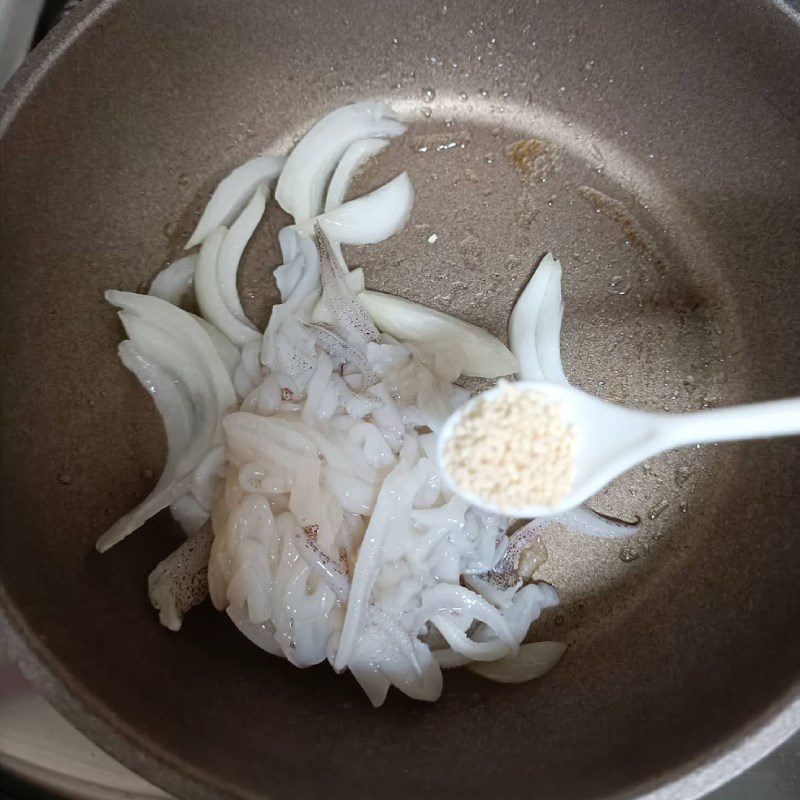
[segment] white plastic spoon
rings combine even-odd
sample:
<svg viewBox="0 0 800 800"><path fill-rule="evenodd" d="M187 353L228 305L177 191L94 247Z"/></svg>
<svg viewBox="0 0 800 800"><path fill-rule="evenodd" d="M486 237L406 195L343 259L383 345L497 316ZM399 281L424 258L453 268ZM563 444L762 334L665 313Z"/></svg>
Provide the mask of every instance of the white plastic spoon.
<svg viewBox="0 0 800 800"><path fill-rule="evenodd" d="M499 507L483 498L462 490L453 479L444 456L446 444L463 414L478 403L498 398L501 389L495 388L475 397L450 416L441 430L438 446L442 472L450 487L474 505L493 512L520 518L547 516L578 506L617 476L639 463L659 453L684 446L703 443L774 437L800 434L800 397L707 411L677 414L637 411L602 400L568 385L539 382L519 382L512 385L515 390L540 393L561 406L564 419L572 424L574 435L574 470L570 488L559 503L550 506L534 503L516 508Z"/></svg>

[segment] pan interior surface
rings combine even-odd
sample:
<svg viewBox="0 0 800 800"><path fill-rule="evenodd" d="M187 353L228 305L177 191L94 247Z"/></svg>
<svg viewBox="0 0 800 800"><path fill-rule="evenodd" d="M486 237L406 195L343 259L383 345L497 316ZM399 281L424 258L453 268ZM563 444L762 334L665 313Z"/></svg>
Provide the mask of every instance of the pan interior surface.
<svg viewBox="0 0 800 800"><path fill-rule="evenodd" d="M685 411L800 393L797 350L800 339L800 30L789 14L770 4L736 2L567 4L556 2L256 2L173 4L121 1L89 4L50 43L8 102L1 156L3 481L0 571L7 630L59 706L120 759L182 797L402 796L438 792L446 796L533 795L543 800L636 797L663 786L666 797L689 797L728 777L733 766L720 767L689 788L673 783L740 743L797 695L800 667L799 449L796 440L688 449L654 459L616 481L592 503L599 511L644 521L634 538L619 542L586 539L554 526L544 534L549 557L538 576L556 585L562 600L531 632L571 645L557 669L530 685L495 685L456 670L446 675L443 699L429 706L395 694L375 712L352 679L322 667L299 671L255 648L207 604L189 614L179 635L161 629L146 599L146 574L180 541L177 526L164 513L102 558L93 550L96 537L149 490L165 456L162 428L149 399L115 358L120 331L103 289L143 290L161 266L178 256L211 190L228 171L260 150L283 154L323 113L351 101L382 98L401 114L410 129L358 175L354 196L406 169L416 189L415 207L406 229L386 243L344 251L350 267L364 267L367 286L432 305L504 336L511 306L541 255L550 250L564 264L564 357L567 374L581 388L637 408ZM246 255L239 289L249 316L263 325L276 296L271 270L281 262L275 233L288 219L274 204Z"/></svg>

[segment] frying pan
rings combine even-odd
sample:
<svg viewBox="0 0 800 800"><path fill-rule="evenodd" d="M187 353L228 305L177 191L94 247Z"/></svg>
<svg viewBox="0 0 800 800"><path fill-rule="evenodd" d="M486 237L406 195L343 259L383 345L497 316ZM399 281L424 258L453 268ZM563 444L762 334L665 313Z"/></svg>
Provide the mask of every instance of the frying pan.
<svg viewBox="0 0 800 800"><path fill-rule="evenodd" d="M800 447L792 440L704 448L662 456L620 479L594 501L604 512L644 518L639 534L625 544L585 539L555 527L545 535L550 557L540 576L558 586L563 602L535 627L536 637L565 640L570 646L558 668L531 685L499 686L453 670L439 702L428 706L393 693L382 710L372 710L353 680L323 667L300 671L255 649L207 605L190 613L179 635L159 627L145 595L146 575L180 538L166 514L102 557L92 548L97 535L148 491L165 455L161 425L148 399L115 358L120 329L100 293L110 287L140 291L180 249L217 180L258 151L283 152L324 112L357 99L385 98L411 128L362 173L356 194L407 168L416 188L417 202L406 230L385 244L347 250L350 266L364 266L368 286L426 302L504 335L511 304L541 255L550 249L565 263L565 364L580 387L637 407L677 411L798 394L800 327L800 31L797 14L787 4L722 0L622 2L358 0L319 2L106 0L85 3L35 51L2 100L2 538L0 546L4 632L28 672L69 719L121 761L182 798L391 797L694 798L735 774L800 727ZM287 218L274 206L247 255L240 287L248 312L262 324L275 297L271 269L280 262L274 235Z"/></svg>

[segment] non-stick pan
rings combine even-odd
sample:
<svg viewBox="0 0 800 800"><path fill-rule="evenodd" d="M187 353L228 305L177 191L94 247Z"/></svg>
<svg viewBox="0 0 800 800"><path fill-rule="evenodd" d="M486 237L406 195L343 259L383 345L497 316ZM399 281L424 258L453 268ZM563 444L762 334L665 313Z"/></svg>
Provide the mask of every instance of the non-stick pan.
<svg viewBox="0 0 800 800"><path fill-rule="evenodd" d="M190 613L179 635L160 628L146 597L146 574L179 540L175 524L164 514L103 557L93 549L96 536L147 492L164 461L164 436L154 407L114 354L122 332L102 290L140 290L181 248L214 184L237 164L265 148L279 154L325 112L356 99L381 98L399 110L411 129L364 171L355 193L407 168L416 188L416 205L405 231L384 244L348 250L350 266L364 266L368 285L440 307L504 336L510 307L539 257L551 249L565 265L565 359L568 375L583 388L639 408L687 410L800 393L800 24L790 5L752 0L538 1L220 0L88 0L35 51L3 98L0 221L2 228L2 604L5 633L30 674L75 724L123 762L183 798L535 797L539 800L694 798L755 760L800 726L800 447L797 440L704 447L663 456L623 477L594 501L600 511L643 519L639 534L625 544L586 539L554 527L545 537L550 556L541 576L557 586L564 602L536 627L536 635L570 643L562 663L538 682L507 687L453 670L438 704L423 704L393 693L383 709L373 710L353 680L323 667L301 671L258 650L208 605ZM241 290L248 312L263 323L275 296L271 269L280 262L274 235L286 218L275 206L247 255Z"/></svg>

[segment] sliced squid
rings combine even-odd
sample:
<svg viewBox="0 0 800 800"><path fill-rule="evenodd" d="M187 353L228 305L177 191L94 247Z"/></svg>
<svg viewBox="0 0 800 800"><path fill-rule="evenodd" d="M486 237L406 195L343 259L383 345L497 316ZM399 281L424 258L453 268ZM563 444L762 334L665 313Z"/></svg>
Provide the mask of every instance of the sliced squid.
<svg viewBox="0 0 800 800"><path fill-rule="evenodd" d="M148 592L150 600L155 609L159 611L159 619L162 625L173 631L179 631L183 616L188 610L202 602L208 594L207 567L213 536L210 525L206 524L198 533L188 539L175 551L157 565L148 578Z"/></svg>

